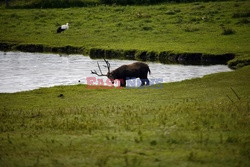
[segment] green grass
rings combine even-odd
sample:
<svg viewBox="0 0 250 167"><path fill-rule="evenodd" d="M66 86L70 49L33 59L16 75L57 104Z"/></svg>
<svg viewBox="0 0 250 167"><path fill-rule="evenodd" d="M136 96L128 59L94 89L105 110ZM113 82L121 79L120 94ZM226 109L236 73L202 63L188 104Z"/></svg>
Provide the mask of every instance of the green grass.
<svg viewBox="0 0 250 167"><path fill-rule="evenodd" d="M145 51L148 53L156 53L156 55L165 51L176 55L184 53L197 53L207 55L219 55L227 53L232 53L236 55L235 63L241 62L239 65L234 65L234 67L241 67L241 65L249 65L250 56L249 43L250 39L249 22L249 9L250 5L249 1L227 1L225 2L212 2L206 3L202 2L177 4L171 3L143 6L108 6L102 5L79 8L49 9L1 9L0 17L0 21L3 26L0 27L0 44L4 46L9 43L11 50L33 51L30 45L35 45L42 48L34 51L61 52L73 52L67 46L74 49L73 53L82 53L86 55L90 54L91 50L100 50L115 53L110 57L124 58L123 52L127 51L131 52L136 51L136 55ZM58 26L70 22L70 29L60 34L56 34L56 30Z"/></svg>
<svg viewBox="0 0 250 167"><path fill-rule="evenodd" d="M98 0L9 0L9 6L6 6L6 4L5 0L0 0L0 7L3 8L14 8L12 9L19 8L58 8L62 8L75 7L94 6L100 4L100 1Z"/></svg>
<svg viewBox="0 0 250 167"><path fill-rule="evenodd" d="M250 101L249 97L250 91L249 82L250 66L231 72L209 75L199 79L195 79L174 83L164 84L162 89L104 89L94 90L87 89L85 85L67 86L59 86L51 88L44 88L32 91L10 94L0 94L0 166L150 166L250 166ZM61 93L64 97L58 97Z"/></svg>
<svg viewBox="0 0 250 167"><path fill-rule="evenodd" d="M93 90L87 89L86 85L66 86L59 86L51 88L44 88L32 91L10 94L0 94L0 166L150 166L250 166L250 101L249 97L250 91L250 65L232 72L209 75L199 79L194 79L176 83L164 84L162 89L107 89ZM220 2L177 4L163 4L151 6L106 6L102 5L94 7L55 9L0 9L0 42L16 44L36 44L49 47L62 47L66 46L81 47L86 53L93 48L112 50L136 50L154 53L165 51L215 54L233 53L237 54L237 58L229 63L229 67L238 68L249 64L249 43L250 39L249 22L249 1ZM55 33L58 25L70 22L70 29L60 34ZM63 97L58 96L63 93Z"/></svg>
<svg viewBox="0 0 250 167"><path fill-rule="evenodd" d="M47 46L71 46L82 47L86 50L93 48L135 50L157 51L193 52L213 54L234 53L240 55L249 55L249 48L250 34L248 20L249 7L250 5L249 1L229 2L193 3L183 4L165 4L150 6L103 6L79 8L53 9L1 9L0 16L1 27L0 28L0 41L3 42L31 44L41 44ZM70 22L70 29L61 34L55 33L58 26ZM223 26L235 33L228 35L223 35Z"/></svg>
<svg viewBox="0 0 250 167"><path fill-rule="evenodd" d="M201 1L206 2L210 0L9 0L9 6L7 6L7 8L60 8L77 7L90 6L94 6L102 4L111 5L147 5L154 4L167 3L171 3L176 2L174 3L187 2L194 2ZM0 0L0 7L6 7L6 0ZM224 0L213 0L216 1L226 1Z"/></svg>

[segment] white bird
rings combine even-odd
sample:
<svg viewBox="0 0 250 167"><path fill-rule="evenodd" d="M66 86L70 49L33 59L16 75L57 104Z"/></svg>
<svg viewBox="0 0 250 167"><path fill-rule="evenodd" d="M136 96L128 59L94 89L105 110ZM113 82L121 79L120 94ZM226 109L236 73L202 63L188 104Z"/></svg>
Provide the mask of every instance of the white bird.
<svg viewBox="0 0 250 167"><path fill-rule="evenodd" d="M67 22L65 25L61 25L59 28L58 26L57 33L61 33L61 32L66 30L69 29L69 24Z"/></svg>

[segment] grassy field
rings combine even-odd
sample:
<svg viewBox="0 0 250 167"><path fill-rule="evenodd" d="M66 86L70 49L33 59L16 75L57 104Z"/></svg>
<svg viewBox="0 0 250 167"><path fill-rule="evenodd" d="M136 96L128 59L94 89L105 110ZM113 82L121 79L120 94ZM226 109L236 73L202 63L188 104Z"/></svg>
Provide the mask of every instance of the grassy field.
<svg viewBox="0 0 250 167"><path fill-rule="evenodd" d="M143 6L109 6L103 5L80 8L48 9L8 9L0 8L0 43L19 44L34 44L52 48L69 46L78 48L82 48L82 53L89 53L91 49L151 51L157 52L170 51L177 53L199 53L216 54L233 53L237 55L236 59L228 63L232 66L238 67L247 66L232 72L215 74L206 76L200 79L195 79L174 83L164 84L161 89L148 88L136 89L87 89L87 85L61 86L11 94L0 94L0 166L95 166L99 167L112 166L146 166L151 167L178 166L250 166L250 74L250 51L249 47L250 35L249 27L250 19L249 1L230 1L228 2L213 2L205 3L201 2L182 4L173 3ZM70 24L70 29L60 34L56 34L57 27L67 22Z"/></svg>
<svg viewBox="0 0 250 167"><path fill-rule="evenodd" d="M193 52L215 54L232 53L249 58L249 40L250 42L249 19L250 13L249 9L250 5L249 1L230 1L228 2L195 3L179 4L166 4L143 6L107 6L101 5L94 7L77 8L55 9L0 9L0 21L2 25L0 28L0 42L18 43L27 44L41 44L47 46L71 46L82 47L87 51L92 48L113 49L157 51L172 51L180 53L187 52ZM67 22L70 24L70 29L62 34L56 34L56 30L58 26Z"/></svg>
<svg viewBox="0 0 250 167"><path fill-rule="evenodd" d="M0 7L3 8L10 8L14 9L19 8L24 8L28 9L29 8L59 8L76 7L80 7L93 6L100 5L102 1L98 0L9 0L9 2L6 6L6 1L4 0L0 0Z"/></svg>
<svg viewBox="0 0 250 167"><path fill-rule="evenodd" d="M87 89L85 85L67 86L59 86L51 88L44 88L32 91L10 94L0 94L0 166L96 166L100 167L109 166L179 166L250 166L250 93L249 80L250 66L231 72L209 75L199 79L194 79L176 83L164 84L162 89L145 88L141 89L103 89L95 90Z"/></svg>
<svg viewBox="0 0 250 167"><path fill-rule="evenodd" d="M210 0L7 0L8 3L6 3L6 0L0 0L0 7L5 8L15 8L13 9L20 8L62 8L75 7L79 7L94 6L103 4L110 5L151 5L165 3L181 3L196 2L200 1L207 2ZM226 1L224 0L213 0L216 1ZM231 0L226 0L229 1L233 1Z"/></svg>

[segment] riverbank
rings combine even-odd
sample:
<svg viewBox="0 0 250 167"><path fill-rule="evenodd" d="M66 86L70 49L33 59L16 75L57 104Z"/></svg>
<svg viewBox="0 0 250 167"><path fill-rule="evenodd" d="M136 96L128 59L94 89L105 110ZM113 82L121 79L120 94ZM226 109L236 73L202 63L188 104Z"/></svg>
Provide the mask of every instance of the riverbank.
<svg viewBox="0 0 250 167"><path fill-rule="evenodd" d="M11 94L0 94L0 156L0 166L109 166L187 166L249 166L249 143L250 133L249 106L250 82L249 78L250 66L234 71L209 75L202 78L167 84L163 84L161 89L150 88L138 89L87 89L86 85L66 86L61 86Z"/></svg>
<svg viewBox="0 0 250 167"><path fill-rule="evenodd" d="M88 51L81 47L68 46L60 47L54 47L44 46L41 44L18 44L0 43L0 50L5 51L21 51L26 52L55 53L78 54L82 54L89 55L93 59L107 58L108 59L123 59L143 61L150 61L154 62L154 61L166 64L175 64L198 65L202 65L223 64L227 64L228 61L235 58L235 54L229 53L216 55L212 54L194 53L175 53L171 51L156 52L152 51L130 50L126 50L100 49L92 48Z"/></svg>
<svg viewBox="0 0 250 167"><path fill-rule="evenodd" d="M176 4L164 4L144 6L107 6L101 5L93 7L57 9L1 9L0 19L3 26L0 27L0 43L13 45L7 48L25 51L44 51L77 53L90 54L92 58L97 55L118 58L128 58L144 60L155 60L170 63L202 64L208 61L213 64L215 60L223 59L223 64L229 60L234 56L236 57L232 64L234 68L249 64L249 49L248 44L250 40L249 23L249 1L232 1L228 2L220 2ZM56 34L56 30L58 26L70 22L70 29L60 34ZM219 57L214 60L209 61L211 57ZM224 56L230 54L229 58ZM241 61L240 65L236 64Z"/></svg>

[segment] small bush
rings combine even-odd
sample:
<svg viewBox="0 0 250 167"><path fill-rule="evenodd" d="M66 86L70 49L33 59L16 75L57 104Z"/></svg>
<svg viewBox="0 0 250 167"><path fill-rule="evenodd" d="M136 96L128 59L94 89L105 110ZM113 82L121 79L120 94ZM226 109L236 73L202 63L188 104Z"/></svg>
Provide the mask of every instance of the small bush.
<svg viewBox="0 0 250 167"><path fill-rule="evenodd" d="M248 58L238 59L234 59L228 62L228 66L232 69L238 69L243 67L246 66L250 65L250 58L246 57Z"/></svg>
<svg viewBox="0 0 250 167"><path fill-rule="evenodd" d="M225 27L222 27L223 30L222 35L231 35L236 33L233 29Z"/></svg>
<svg viewBox="0 0 250 167"><path fill-rule="evenodd" d="M198 23L203 19L199 17L191 17L189 20L190 24L191 23L195 22L193 23Z"/></svg>
<svg viewBox="0 0 250 167"><path fill-rule="evenodd" d="M151 18L151 16L149 14L138 12L136 15L137 18Z"/></svg>
<svg viewBox="0 0 250 167"><path fill-rule="evenodd" d="M152 146L153 146L157 145L157 141L153 140L150 142L151 147Z"/></svg>
<svg viewBox="0 0 250 167"><path fill-rule="evenodd" d="M243 19L237 22L237 24L249 24L250 22L247 18L243 18Z"/></svg>
<svg viewBox="0 0 250 167"><path fill-rule="evenodd" d="M203 5L195 5L193 8L194 10L205 9L205 6Z"/></svg>
<svg viewBox="0 0 250 167"><path fill-rule="evenodd" d="M181 10L179 9L175 9L173 10L169 10L165 12L165 14L170 15L174 15L181 12Z"/></svg>
<svg viewBox="0 0 250 167"><path fill-rule="evenodd" d="M184 21L183 17L178 16L175 22L173 23L178 24L180 24L184 22Z"/></svg>
<svg viewBox="0 0 250 167"><path fill-rule="evenodd" d="M158 58L161 63L166 64L173 64L178 63L178 55L174 53L171 51L162 51L164 52L160 52L158 56L160 58Z"/></svg>
<svg viewBox="0 0 250 167"><path fill-rule="evenodd" d="M191 151L188 155L187 159L189 160L187 161L195 161L196 155L196 153L192 152Z"/></svg>
<svg viewBox="0 0 250 167"><path fill-rule="evenodd" d="M155 61L159 59L159 57L158 53L151 51L153 52L147 52L147 60L151 61Z"/></svg>
<svg viewBox="0 0 250 167"><path fill-rule="evenodd" d="M170 10L166 12L165 13L165 14L170 15L175 15L177 13L174 11Z"/></svg>
<svg viewBox="0 0 250 167"><path fill-rule="evenodd" d="M240 4L237 3L233 6L236 7L240 7Z"/></svg>
<svg viewBox="0 0 250 167"><path fill-rule="evenodd" d="M152 27L144 26L142 29L142 30L147 31L153 30L153 28Z"/></svg>
<svg viewBox="0 0 250 167"><path fill-rule="evenodd" d="M135 55L135 59L138 60L142 61L146 61L147 57L147 52L145 51L136 51Z"/></svg>
<svg viewBox="0 0 250 167"><path fill-rule="evenodd" d="M186 32L194 32L199 31L199 28L195 27L185 27L184 30Z"/></svg>
<svg viewBox="0 0 250 167"><path fill-rule="evenodd" d="M135 60L135 58L136 50L125 50L124 53L124 58L126 59Z"/></svg>
<svg viewBox="0 0 250 167"><path fill-rule="evenodd" d="M15 18L18 19L20 17L16 14L14 13L10 15L11 18Z"/></svg>
<svg viewBox="0 0 250 167"><path fill-rule="evenodd" d="M233 18L237 18L250 17L250 11L246 12L234 13L232 17Z"/></svg>
<svg viewBox="0 0 250 167"><path fill-rule="evenodd" d="M155 4L160 3L165 1L167 0L100 0L101 3L106 4L112 4L127 5L132 5L147 4Z"/></svg>
<svg viewBox="0 0 250 167"><path fill-rule="evenodd" d="M226 140L227 143L236 143L240 142L240 139L237 137L233 136L229 136Z"/></svg>

